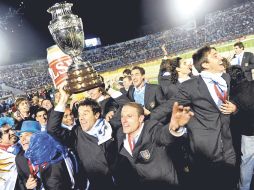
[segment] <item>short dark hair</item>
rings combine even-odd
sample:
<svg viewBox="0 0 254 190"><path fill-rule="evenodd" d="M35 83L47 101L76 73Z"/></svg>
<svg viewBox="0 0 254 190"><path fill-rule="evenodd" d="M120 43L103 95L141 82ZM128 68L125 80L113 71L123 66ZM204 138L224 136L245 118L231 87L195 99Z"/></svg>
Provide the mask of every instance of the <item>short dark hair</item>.
<svg viewBox="0 0 254 190"><path fill-rule="evenodd" d="M41 102L41 106L42 105L44 101L49 101L53 106L54 104L52 102L52 100L48 98L44 98Z"/></svg>
<svg viewBox="0 0 254 190"><path fill-rule="evenodd" d="M129 106L135 108L136 108L138 115L139 116L144 115L144 110L141 104L140 104L133 102L129 102L123 105L125 106L122 107Z"/></svg>
<svg viewBox="0 0 254 190"><path fill-rule="evenodd" d="M141 67L137 66L134 66L131 71L135 70L139 70L142 75L145 75L145 69Z"/></svg>
<svg viewBox="0 0 254 190"><path fill-rule="evenodd" d="M227 72L230 76L231 79L230 84L231 88L233 88L239 84L240 83L247 80L246 76L245 76L244 72L240 66L239 65L235 65L230 67L226 70Z"/></svg>
<svg viewBox="0 0 254 190"><path fill-rule="evenodd" d="M236 42L234 45L234 47L238 46L239 48L244 50L244 44L241 42Z"/></svg>
<svg viewBox="0 0 254 190"><path fill-rule="evenodd" d="M48 111L44 108L43 107L39 107L35 112L35 117L37 117L37 113L43 111L45 111L46 115Z"/></svg>
<svg viewBox="0 0 254 190"><path fill-rule="evenodd" d="M99 113L100 113L100 115L101 117L102 109L98 103L94 100L90 98L86 98L85 100L79 103L78 108L78 110L80 106L87 106L91 107L92 110L94 114Z"/></svg>
<svg viewBox="0 0 254 190"><path fill-rule="evenodd" d="M208 46L204 46L192 55L193 63L198 72L201 72L203 69L202 64L208 62L207 56L209 52L210 53L212 49L213 49L217 50L215 48Z"/></svg>
<svg viewBox="0 0 254 190"><path fill-rule="evenodd" d="M131 75L131 70L129 69L124 69L122 73L127 75Z"/></svg>
<svg viewBox="0 0 254 190"><path fill-rule="evenodd" d="M132 80L131 76L124 76L123 79L123 81L126 77L130 82Z"/></svg>

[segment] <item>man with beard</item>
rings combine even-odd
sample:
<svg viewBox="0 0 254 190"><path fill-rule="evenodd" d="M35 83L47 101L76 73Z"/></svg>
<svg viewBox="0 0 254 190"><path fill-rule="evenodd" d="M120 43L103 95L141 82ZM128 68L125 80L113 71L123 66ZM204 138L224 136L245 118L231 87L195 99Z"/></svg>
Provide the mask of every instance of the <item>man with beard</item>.
<svg viewBox="0 0 254 190"><path fill-rule="evenodd" d="M14 126L14 121L12 118L8 117L3 117L1 118L0 119L0 187L4 187L4 189L13 190L15 186L17 175L17 173L15 161L16 154L18 153L19 149L19 147L16 143L18 139L15 135L15 131L11 128Z"/></svg>

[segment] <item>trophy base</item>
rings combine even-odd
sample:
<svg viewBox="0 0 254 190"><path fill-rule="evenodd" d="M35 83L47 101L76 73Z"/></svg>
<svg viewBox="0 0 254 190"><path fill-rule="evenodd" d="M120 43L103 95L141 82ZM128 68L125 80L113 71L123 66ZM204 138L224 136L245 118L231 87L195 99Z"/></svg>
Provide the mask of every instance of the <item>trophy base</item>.
<svg viewBox="0 0 254 190"><path fill-rule="evenodd" d="M67 73L68 76L67 81L67 89L70 93L75 94L89 90L94 88L99 87L103 85L103 83L102 79L91 65L89 62L80 61L80 60L77 62L74 61L69 67Z"/></svg>

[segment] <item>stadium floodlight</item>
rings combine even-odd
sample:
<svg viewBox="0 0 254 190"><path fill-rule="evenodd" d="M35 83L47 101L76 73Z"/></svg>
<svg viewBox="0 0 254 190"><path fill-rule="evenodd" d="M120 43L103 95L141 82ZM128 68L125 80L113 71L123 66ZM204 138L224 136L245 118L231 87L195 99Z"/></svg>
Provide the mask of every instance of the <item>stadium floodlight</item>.
<svg viewBox="0 0 254 190"><path fill-rule="evenodd" d="M174 2L174 6L176 10L181 16L186 18L191 17L193 17L202 7L203 5L204 7L204 0L175 0Z"/></svg>

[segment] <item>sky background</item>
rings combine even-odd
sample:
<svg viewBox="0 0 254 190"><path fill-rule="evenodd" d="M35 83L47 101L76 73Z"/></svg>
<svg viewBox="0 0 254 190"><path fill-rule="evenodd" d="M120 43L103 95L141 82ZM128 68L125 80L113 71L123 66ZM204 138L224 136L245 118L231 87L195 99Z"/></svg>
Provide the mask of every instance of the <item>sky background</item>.
<svg viewBox="0 0 254 190"><path fill-rule="evenodd" d="M107 45L125 41L153 33L166 30L171 27L179 25L185 22L186 18L180 17L184 11L184 7L176 8L174 3L181 0L67 0L74 4L72 9L75 14L82 18L86 38L96 37L100 37L103 45ZM51 19L51 14L47 13L47 9L56 3L62 1L52 0L0 0L0 64L7 64L21 62L41 58L46 58L46 48L54 44L53 40L48 30L48 25ZM201 7L195 14L198 24L204 23L204 15L210 12L231 7L234 4L243 2L248 0L203 0Z"/></svg>

